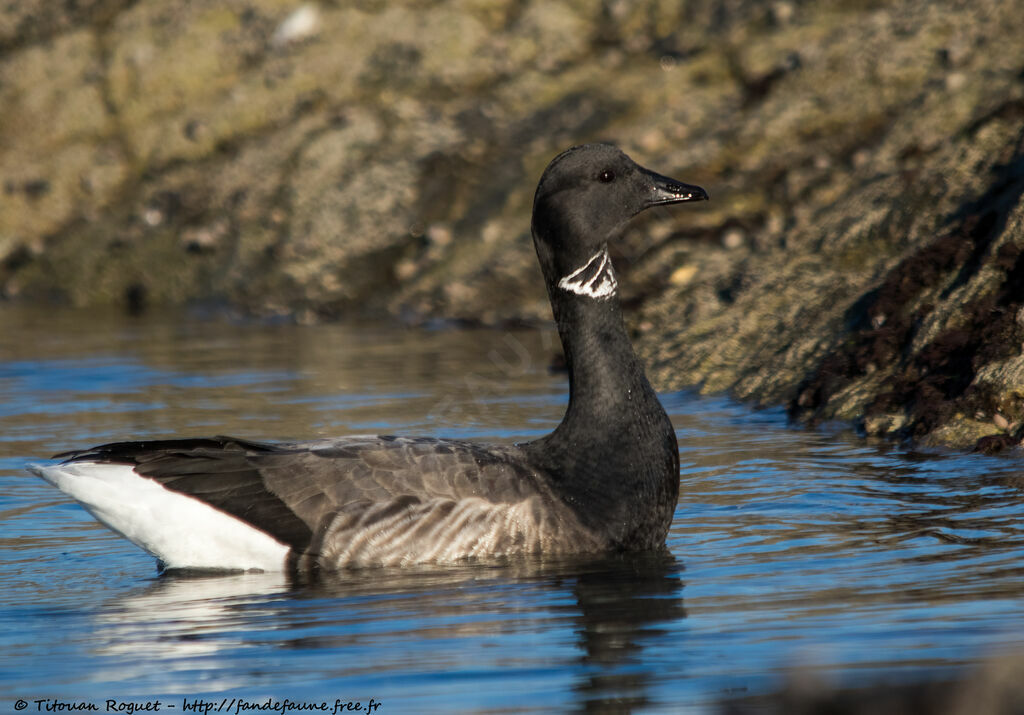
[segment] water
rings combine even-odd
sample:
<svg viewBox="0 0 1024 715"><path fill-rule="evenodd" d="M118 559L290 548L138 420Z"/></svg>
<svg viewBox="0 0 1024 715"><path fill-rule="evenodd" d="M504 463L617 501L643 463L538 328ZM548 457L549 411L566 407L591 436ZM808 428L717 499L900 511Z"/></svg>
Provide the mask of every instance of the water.
<svg viewBox="0 0 1024 715"><path fill-rule="evenodd" d="M202 698L227 708L274 699L307 703L374 700L380 713L605 710L648 712L706 711L722 699L770 691L797 665L843 685L951 676L984 657L1024 648L1024 507L1020 458L903 451L865 444L851 434L792 430L779 409L755 412L724 399L681 394L663 396L680 438L682 494L665 556L476 567L364 570L305 584L259 574L196 578L159 577L151 558L96 524L82 509L24 471L24 464L63 450L121 438L222 433L273 440L380 431L514 442L539 435L556 425L566 402L565 378L547 368L556 349L551 331L409 331L368 327L249 325L168 315L137 320L116 315L41 312L0 308L0 708L44 698L93 703L162 701L163 711Z"/></svg>

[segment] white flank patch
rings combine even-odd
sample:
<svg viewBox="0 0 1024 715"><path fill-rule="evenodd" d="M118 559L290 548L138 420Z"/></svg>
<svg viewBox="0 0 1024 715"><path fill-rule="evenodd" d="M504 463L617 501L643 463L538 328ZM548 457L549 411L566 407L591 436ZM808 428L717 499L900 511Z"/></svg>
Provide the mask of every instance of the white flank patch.
<svg viewBox="0 0 1024 715"><path fill-rule="evenodd" d="M611 261L606 247L591 258L582 266L558 281L558 287L573 293L597 299L610 297L615 294L617 283L613 271Z"/></svg>
<svg viewBox="0 0 1024 715"><path fill-rule="evenodd" d="M27 466L31 471L81 503L97 520L162 561L169 568L281 571L285 569L288 547L261 531L196 499L167 489L155 481L137 474L131 466L88 462L74 462L49 466L34 464Z"/></svg>

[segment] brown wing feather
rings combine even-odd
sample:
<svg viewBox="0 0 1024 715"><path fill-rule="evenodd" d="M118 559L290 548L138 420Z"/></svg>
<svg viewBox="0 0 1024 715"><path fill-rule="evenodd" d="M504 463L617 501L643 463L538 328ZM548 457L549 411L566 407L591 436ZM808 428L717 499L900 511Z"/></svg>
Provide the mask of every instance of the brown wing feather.
<svg viewBox="0 0 1024 715"><path fill-rule="evenodd" d="M166 488L195 497L266 532L290 546L297 554L319 555L328 531L335 534L345 531L331 525L340 514L369 528L373 523L385 524L405 513L448 517L459 501L473 498L484 504L516 504L532 496L550 498L550 492L540 484L537 475L514 461L514 448L486 448L472 443L421 438L363 437L275 445L224 437L205 439L115 443L63 455L66 459L133 464L137 472L163 484Z"/></svg>

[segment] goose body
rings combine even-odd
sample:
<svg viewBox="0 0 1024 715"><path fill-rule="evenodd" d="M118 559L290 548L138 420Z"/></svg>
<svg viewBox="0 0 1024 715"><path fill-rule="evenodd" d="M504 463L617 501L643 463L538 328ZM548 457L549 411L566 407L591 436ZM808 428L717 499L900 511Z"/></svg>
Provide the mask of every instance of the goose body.
<svg viewBox="0 0 1024 715"><path fill-rule="evenodd" d="M122 442L57 455L59 464L29 466L32 471L81 503L98 520L156 557L167 569L302 570L498 559L526 554L565 555L663 547L678 495L678 455L674 432L633 351L623 324L607 243L631 217L650 206L706 199L704 190L649 172L610 145L583 145L559 154L544 172L535 195L532 232L569 369L570 399L566 415L553 433L531 443L497 446L445 439L368 436L273 444L228 437Z"/></svg>

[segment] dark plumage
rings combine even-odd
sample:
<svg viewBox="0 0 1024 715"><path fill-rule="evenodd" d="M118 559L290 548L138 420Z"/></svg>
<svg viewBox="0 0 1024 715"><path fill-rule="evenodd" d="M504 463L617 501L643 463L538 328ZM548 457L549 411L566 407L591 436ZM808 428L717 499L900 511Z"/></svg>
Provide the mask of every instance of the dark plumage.
<svg viewBox="0 0 1024 715"><path fill-rule="evenodd" d="M295 443L269 444L228 437L115 443L60 455L62 464L32 469L82 502L98 518L173 567L269 568L276 563L302 569L483 559L528 553L565 554L662 547L678 496L678 455L674 432L631 347L620 312L607 243L631 217L650 206L706 199L705 191L644 170L613 146L586 144L556 156L542 176L534 200L532 233L568 364L571 396L565 418L551 435L520 446L494 446L431 438L355 437ZM139 503L157 503L167 494L168 507L145 517L131 510L131 493L121 492L126 474L141 485ZM247 524L244 536L255 540L236 558L221 531L238 527ZM192 527L204 532L201 540L187 544Z"/></svg>

